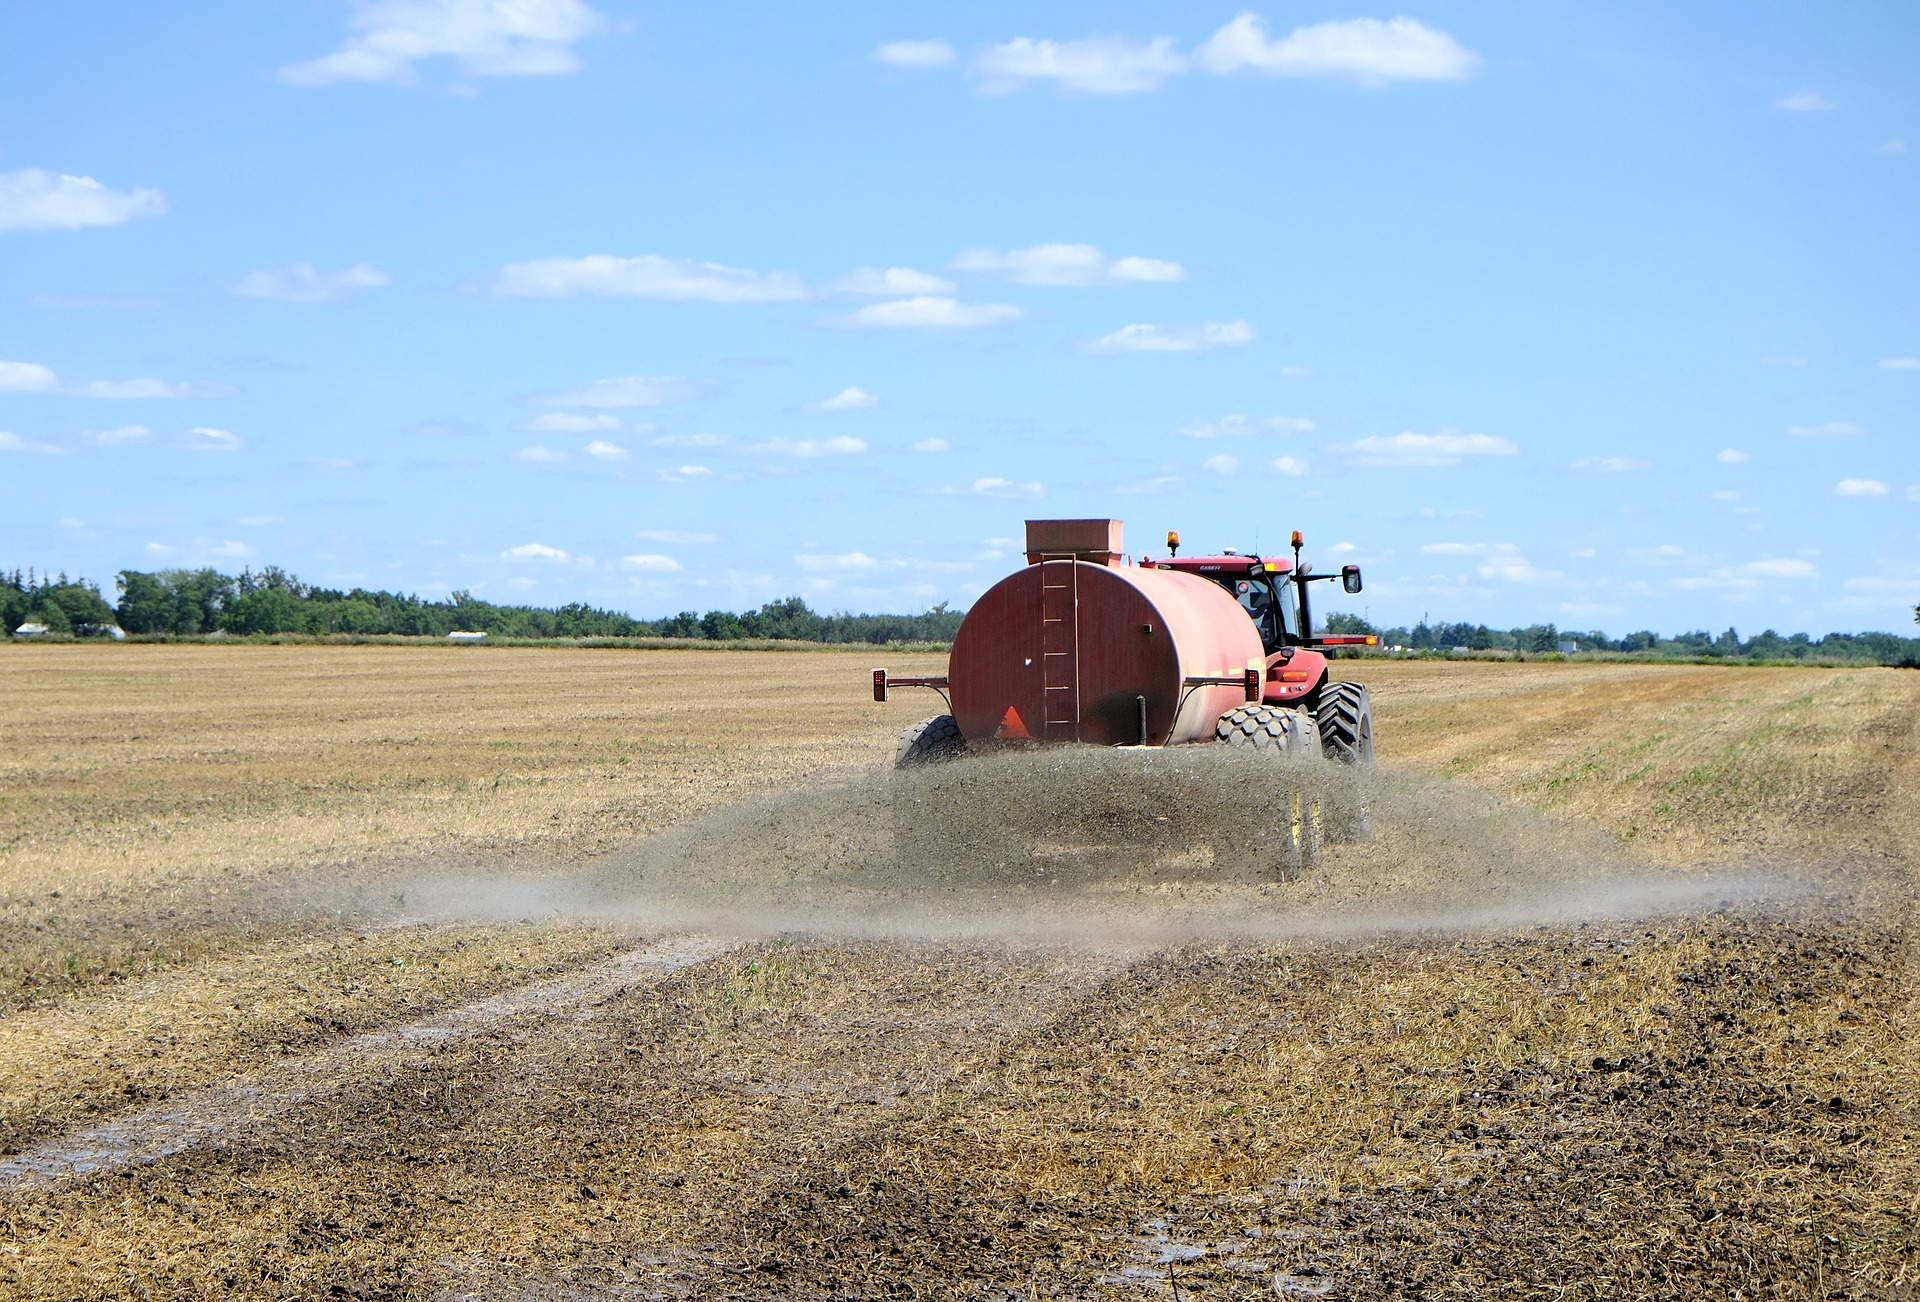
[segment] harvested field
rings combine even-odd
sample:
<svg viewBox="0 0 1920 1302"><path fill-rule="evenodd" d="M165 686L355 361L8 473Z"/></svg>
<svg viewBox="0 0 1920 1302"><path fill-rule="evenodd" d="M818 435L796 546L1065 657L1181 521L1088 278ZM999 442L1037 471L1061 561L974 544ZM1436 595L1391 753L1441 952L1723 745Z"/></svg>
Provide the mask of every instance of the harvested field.
<svg viewBox="0 0 1920 1302"><path fill-rule="evenodd" d="M1042 888L995 878L987 836L1042 778L1091 806L1144 781L1104 755L1037 768L1017 758L964 777L983 837L947 831L933 850L893 813L878 765L921 702L872 703L857 655L479 649L78 646L0 648L0 1010L0 1293L28 1298L202 1297L1908 1297L1920 1292L1920 1084L1912 905L1920 830L1920 673L1880 670L1346 662L1374 693L1384 774L1365 794L1376 828L1297 882L1211 880L1185 844L1149 853L1132 832ZM1178 774L1216 827L1271 798L1201 754Z"/></svg>

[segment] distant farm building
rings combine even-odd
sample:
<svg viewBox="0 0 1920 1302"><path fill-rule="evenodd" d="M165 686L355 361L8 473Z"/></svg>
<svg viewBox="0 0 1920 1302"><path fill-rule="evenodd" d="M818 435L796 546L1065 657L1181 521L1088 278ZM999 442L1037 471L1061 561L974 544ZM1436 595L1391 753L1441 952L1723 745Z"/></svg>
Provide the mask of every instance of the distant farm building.
<svg viewBox="0 0 1920 1302"><path fill-rule="evenodd" d="M1577 641L1571 640L1562 640L1558 642L1558 650L1561 655L1572 655L1577 653L1579 649L1579 645Z"/></svg>
<svg viewBox="0 0 1920 1302"><path fill-rule="evenodd" d="M473 643L484 642L489 637L485 631L452 631L447 636L447 641L455 643Z"/></svg>
<svg viewBox="0 0 1920 1302"><path fill-rule="evenodd" d="M51 631L47 625L38 623L23 623L14 630L12 636L16 638L38 638L48 636Z"/></svg>
<svg viewBox="0 0 1920 1302"><path fill-rule="evenodd" d="M126 637L125 631L117 624L83 623L74 626L75 636L93 638L105 638L116 641L123 641Z"/></svg>

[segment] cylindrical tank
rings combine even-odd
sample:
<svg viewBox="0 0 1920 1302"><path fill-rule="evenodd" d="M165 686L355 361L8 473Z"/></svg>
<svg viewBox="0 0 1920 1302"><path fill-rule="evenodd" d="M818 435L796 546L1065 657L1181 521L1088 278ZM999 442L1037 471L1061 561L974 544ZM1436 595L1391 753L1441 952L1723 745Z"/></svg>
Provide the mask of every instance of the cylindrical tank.
<svg viewBox="0 0 1920 1302"><path fill-rule="evenodd" d="M1184 687L1189 676L1238 676L1265 657L1258 631L1234 598L1210 580L1181 572L1064 559L1029 565L999 582L975 602L955 637L948 672L954 716L962 735L969 740L1009 737L1108 745L1212 740L1219 716L1245 701L1240 686ZM1145 736L1141 727L1140 698L1145 700Z"/></svg>

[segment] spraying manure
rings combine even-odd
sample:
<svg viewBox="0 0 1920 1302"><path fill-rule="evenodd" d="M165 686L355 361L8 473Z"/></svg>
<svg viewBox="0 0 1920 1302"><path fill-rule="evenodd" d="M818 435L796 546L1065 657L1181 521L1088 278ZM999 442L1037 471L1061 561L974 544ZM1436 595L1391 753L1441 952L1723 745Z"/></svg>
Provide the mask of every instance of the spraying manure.
<svg viewBox="0 0 1920 1302"><path fill-rule="evenodd" d="M616 852L566 879L425 882L415 896L428 911L469 920L546 913L747 936L786 932L838 938L1013 939L1098 946L1280 937L1332 937L1547 923L1691 910L1771 892L1758 875L1683 871L1649 863L1609 835L1443 781L1321 764L1280 764L1220 746L1156 751L1055 746L980 756L961 763L865 773L747 800ZM1322 861L1306 870L1292 866L1277 832L1300 803L1320 810L1325 839Z"/></svg>

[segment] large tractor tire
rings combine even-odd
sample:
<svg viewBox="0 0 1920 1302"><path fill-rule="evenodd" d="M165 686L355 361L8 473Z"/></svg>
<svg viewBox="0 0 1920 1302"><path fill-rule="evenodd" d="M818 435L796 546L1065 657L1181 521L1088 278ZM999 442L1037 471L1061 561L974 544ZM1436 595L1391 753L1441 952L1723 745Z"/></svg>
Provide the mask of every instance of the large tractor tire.
<svg viewBox="0 0 1920 1302"><path fill-rule="evenodd" d="M1324 755L1366 773L1374 767L1374 745L1370 699L1365 686L1350 682L1328 682L1321 688L1314 713ZM1371 835L1371 811L1364 780L1353 790L1351 803L1339 802L1347 807L1329 810L1325 837L1332 842L1364 841Z"/></svg>
<svg viewBox="0 0 1920 1302"><path fill-rule="evenodd" d="M905 768L957 758L965 752L965 743L952 714L942 714L914 724L903 732L897 746L895 768Z"/></svg>
<svg viewBox="0 0 1920 1302"><path fill-rule="evenodd" d="M1322 752L1328 757L1350 765L1371 769L1374 763L1373 727L1369 695L1365 686L1350 682L1328 682L1322 687L1314 711Z"/></svg>
<svg viewBox="0 0 1920 1302"><path fill-rule="evenodd" d="M1216 724L1216 740L1232 747L1280 758L1319 758L1322 742L1311 717L1299 712L1256 704L1237 707L1223 715ZM1260 837L1266 848L1255 852L1286 880L1298 879L1303 869L1317 866L1321 860L1324 837L1323 825L1325 818L1322 800L1314 789L1296 788L1275 812L1277 825Z"/></svg>
<svg viewBox="0 0 1920 1302"><path fill-rule="evenodd" d="M1295 711L1254 704L1237 707L1221 716L1216 725L1216 739L1230 746L1289 755L1317 757L1321 751L1321 740L1310 719Z"/></svg>

